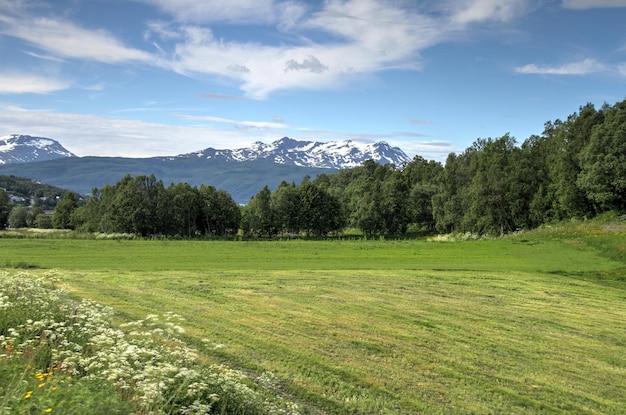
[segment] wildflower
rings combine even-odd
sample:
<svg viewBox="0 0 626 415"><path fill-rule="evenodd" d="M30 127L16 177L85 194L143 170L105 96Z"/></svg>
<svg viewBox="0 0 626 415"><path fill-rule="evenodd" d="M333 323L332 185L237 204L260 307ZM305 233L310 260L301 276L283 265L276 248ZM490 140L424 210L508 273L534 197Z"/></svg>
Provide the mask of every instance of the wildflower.
<svg viewBox="0 0 626 415"><path fill-rule="evenodd" d="M52 408L48 408L44 410L44 413L50 413L52 412Z"/></svg>
<svg viewBox="0 0 626 415"><path fill-rule="evenodd" d="M31 396L33 392L34 391L27 391L29 392L25 392L27 393L25 394L23 399L29 399Z"/></svg>

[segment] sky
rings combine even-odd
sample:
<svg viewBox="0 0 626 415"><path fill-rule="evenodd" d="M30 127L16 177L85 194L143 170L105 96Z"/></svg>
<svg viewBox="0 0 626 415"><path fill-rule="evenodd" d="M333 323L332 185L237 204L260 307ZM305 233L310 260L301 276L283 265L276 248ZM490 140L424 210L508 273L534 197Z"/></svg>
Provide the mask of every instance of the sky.
<svg viewBox="0 0 626 415"><path fill-rule="evenodd" d="M613 104L626 98L626 0L227 0L0 0L0 135L21 134L52 138L79 156L147 157L183 154L211 147L219 149L246 147L259 140L268 144L285 136L308 141L352 140L361 143L385 141L404 150L408 155L443 161L450 152L460 153L479 138L498 138L508 133L521 143L533 134L541 135L546 121L563 120L589 102L599 108L605 103Z"/></svg>

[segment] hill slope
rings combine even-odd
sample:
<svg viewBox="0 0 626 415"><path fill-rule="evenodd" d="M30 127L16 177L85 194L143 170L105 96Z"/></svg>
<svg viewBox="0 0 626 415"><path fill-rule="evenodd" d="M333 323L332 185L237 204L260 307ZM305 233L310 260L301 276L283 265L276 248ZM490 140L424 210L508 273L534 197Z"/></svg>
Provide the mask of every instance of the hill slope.
<svg viewBox="0 0 626 415"><path fill-rule="evenodd" d="M41 162L0 165L0 175L13 175L42 181L46 183L83 194L89 194L94 187L100 188L107 184L115 184L126 174L137 175L148 175L153 174L167 186L171 183L186 182L193 186L204 184L211 185L228 191L238 203L245 203L265 185L276 188L282 180L299 183L306 175L313 176L324 173L334 173L335 169L316 168L277 164L268 160L233 162L222 160L210 160L195 158L146 158L142 159L103 157L82 157L78 158L64 158Z"/></svg>

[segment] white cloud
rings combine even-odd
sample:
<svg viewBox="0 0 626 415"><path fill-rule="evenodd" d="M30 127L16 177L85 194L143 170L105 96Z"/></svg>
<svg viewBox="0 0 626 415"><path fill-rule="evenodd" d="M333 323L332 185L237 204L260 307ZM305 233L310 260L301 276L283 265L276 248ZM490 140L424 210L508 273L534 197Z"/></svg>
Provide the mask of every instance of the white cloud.
<svg viewBox="0 0 626 415"><path fill-rule="evenodd" d="M54 56L48 55L39 54L31 51L24 51L24 53L28 55L39 59L48 60L56 62L64 62L64 60L60 58Z"/></svg>
<svg viewBox="0 0 626 415"><path fill-rule="evenodd" d="M323 10L312 14L302 20L299 31L314 34L323 34L326 41L320 42L296 36L294 44L271 45L249 42L230 42L215 38L210 28L187 24L179 29L184 39L175 44L171 66L176 71L189 76L217 75L235 80L248 97L262 99L276 91L307 88L327 88L344 84L349 79L393 68L419 68L419 52L441 40L441 22L420 14L396 7L391 3L374 0L344 1L332 0L325 3Z"/></svg>
<svg viewBox="0 0 626 415"><path fill-rule="evenodd" d="M443 161L450 152L458 152L463 150L445 141L432 141L418 140L422 135L409 132L373 133L341 133L300 128L294 128L282 122L241 121L211 116L181 116L180 119L229 125L225 128L203 125L176 125L88 115L56 112L45 110L29 110L10 103L0 103L0 136L11 134L26 134L51 138L57 140L70 151L80 156L138 157L169 156L188 153L211 147L219 149L229 149L247 147L257 141L270 143L286 135L295 139L311 141L323 141L349 139L359 142L387 141L391 145L400 147L411 157L417 153L428 159Z"/></svg>
<svg viewBox="0 0 626 415"><path fill-rule="evenodd" d="M103 117L92 115L27 110L9 104L0 106L0 136L15 133L54 138L70 151L80 156L106 156L137 157L168 156L196 151L209 147L222 148L245 147L258 140L276 140L276 135L256 132L252 136L248 131L230 128L222 129L203 126L186 126L147 122L137 120Z"/></svg>
<svg viewBox="0 0 626 415"><path fill-rule="evenodd" d="M176 17L179 21L187 23L203 23L226 22L240 24L252 23L259 24L269 24L294 25L307 9L304 2L267 0L230 0L226 3L222 0L141 0L147 3L154 5Z"/></svg>
<svg viewBox="0 0 626 415"><path fill-rule="evenodd" d="M7 73L0 73L0 94L21 94L25 93L44 94L68 88L70 86L68 82L50 78L42 77L35 75Z"/></svg>
<svg viewBox="0 0 626 415"><path fill-rule="evenodd" d="M454 152L458 154L464 151L464 148L452 144L444 141L407 141L387 140L390 145L399 147L410 157L417 155L419 155L427 159L439 161L443 163L449 154Z"/></svg>
<svg viewBox="0 0 626 415"><path fill-rule="evenodd" d="M182 115L178 115L178 118L186 120L197 121L203 121L213 123L219 123L226 124L236 127L234 128L247 129L264 130L271 129L285 129L289 126L281 122L250 121L236 120L212 116L202 116Z"/></svg>
<svg viewBox="0 0 626 415"><path fill-rule="evenodd" d="M529 9L529 0L449 0L443 3L451 12L452 18L452 22L463 25L467 24L493 21L498 22L507 22L524 13Z"/></svg>
<svg viewBox="0 0 626 415"><path fill-rule="evenodd" d="M516 68L515 72L522 74L534 74L557 75L585 75L593 73L602 72L607 70L607 67L593 59L586 59L581 61L566 64L557 66L530 64Z"/></svg>
<svg viewBox="0 0 626 415"><path fill-rule="evenodd" d="M108 63L117 63L131 61L154 61L153 57L146 52L128 47L106 31L86 29L78 26L69 21L61 19L31 15L15 6L11 11L13 15L0 13L0 34L20 39L39 49L56 56L46 56L46 59L55 59L56 57L73 58L93 60ZM29 24L24 24L25 20Z"/></svg>
<svg viewBox="0 0 626 415"><path fill-rule="evenodd" d="M13 3L0 0L0 5L7 3L7 12L0 12L0 33L21 39L47 54L29 53L34 56L50 59L67 58L90 60L116 64L140 62L174 71L183 75L201 79L218 77L233 81L249 98L262 99L273 93L298 89L325 89L340 86L382 71L397 69L420 69L421 63L420 52L457 35L467 23L489 21L509 21L526 10L530 0L446 0L436 6L389 0L329 0L315 6L303 1L289 0L233 0L227 3L220 0L138 0L159 8L177 19L177 24L163 20L146 22L144 40L156 50L155 54L126 45L110 32L81 27L63 18L41 17L33 14L21 2ZM250 24L274 25L281 37L281 44L234 41L217 38L208 25L216 22L237 25Z"/></svg>
<svg viewBox="0 0 626 415"><path fill-rule="evenodd" d="M626 7L626 0L564 0L562 5L564 8L580 10L596 8L619 8Z"/></svg>

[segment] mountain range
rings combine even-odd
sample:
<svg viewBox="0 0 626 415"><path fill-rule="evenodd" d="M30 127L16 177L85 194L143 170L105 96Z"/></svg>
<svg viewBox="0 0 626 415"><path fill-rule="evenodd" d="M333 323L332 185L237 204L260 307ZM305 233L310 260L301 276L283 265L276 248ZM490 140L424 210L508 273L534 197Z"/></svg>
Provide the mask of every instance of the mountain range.
<svg viewBox="0 0 626 415"><path fill-rule="evenodd" d="M286 137L268 144L257 142L246 148L232 149L220 149L208 148L196 152L174 156L142 158L102 157L78 157L63 147L58 141L48 138L14 135L0 137L0 175L12 175L29 178L84 194L90 193L93 188L116 183L125 175L148 175L153 174L167 186L171 183L186 182L193 186L204 184L227 190L238 203L245 203L265 185L275 189L282 181L299 183L306 176L314 177L324 173L332 173L344 168L355 167L370 159L382 164L392 163L399 166L411 160L400 148L392 147L384 141L370 144L361 144L349 140L325 142L299 141Z"/></svg>

